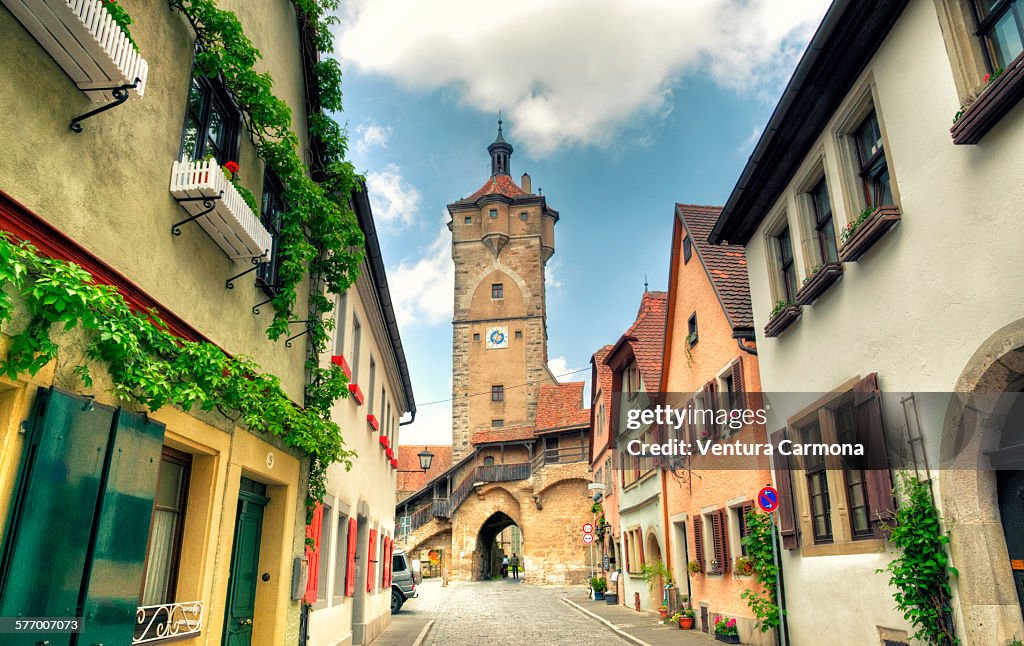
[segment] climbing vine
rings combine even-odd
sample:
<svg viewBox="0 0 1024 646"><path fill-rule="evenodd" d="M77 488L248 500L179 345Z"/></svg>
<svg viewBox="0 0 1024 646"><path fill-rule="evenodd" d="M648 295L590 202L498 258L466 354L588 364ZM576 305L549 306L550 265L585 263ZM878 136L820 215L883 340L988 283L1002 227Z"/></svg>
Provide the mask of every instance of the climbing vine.
<svg viewBox="0 0 1024 646"><path fill-rule="evenodd" d="M197 406L204 411L215 410L254 431L269 433L280 437L285 445L301 450L311 457L307 508L323 499L327 465L340 461L349 469L354 452L345 449L339 428L330 417L332 403L347 393L347 381L341 369L323 370L308 390L304 409L294 405L282 388L277 376L260 372L258 365L244 357L230 357L211 343L183 340L173 335L155 314L134 312L114 286L96 284L90 274L75 264L42 256L29 244L13 244L4 232L0 234L0 322L9 328L16 301L23 306L27 321L19 331L7 330L12 340L7 357L0 362L0 372L13 379L26 371L33 375L57 357L58 346L51 336L55 329L82 329L87 336L86 357L107 366L117 397L156 410L171 403L187 411ZM74 370L88 388L93 384L88 365L82 363Z"/></svg>
<svg viewBox="0 0 1024 646"><path fill-rule="evenodd" d="M881 573L889 572L889 585L897 589L893 594L897 608L917 631L912 637L934 646L948 646L957 643L950 604L951 594L949 574L958 575L957 570L950 565L946 549L949 539L942 529L941 520L927 485L916 478L902 473L898 488L904 502L897 511L893 524L885 527L887 538L900 552Z"/></svg>
<svg viewBox="0 0 1024 646"><path fill-rule="evenodd" d="M767 515L750 510L746 516L747 535L741 540L747 549L747 561L759 584L759 590L748 589L743 591L740 596L746 600L756 619L755 625L763 632L779 627L781 618L780 609L776 602L777 596L776 584L779 567L775 564L771 520Z"/></svg>
<svg viewBox="0 0 1024 646"><path fill-rule="evenodd" d="M328 57L333 48L330 27L336 20L337 0L293 0L298 13L313 35L312 44L323 57L314 67L319 103L308 117L310 136L319 145L323 161L317 183L298 154L299 138L292 129L290 106L273 93L273 80L268 73L255 71L255 64L263 56L245 34L235 13L220 9L214 0L170 0L170 6L184 13L194 28L197 46L196 71L203 76L219 79L247 118L247 124L259 156L284 187L285 210L282 216L279 244L279 285L272 302L276 313L266 333L273 341L288 333L297 300L296 290L308 272L312 280L308 316L297 317L309 321L310 357L307 367L318 376L314 355L326 349L333 320L325 317L334 307L324 290L341 294L355 281L363 255L363 237L348 198L359 185L353 165L345 159L347 151L346 133L327 113L342 110L341 73L336 60Z"/></svg>

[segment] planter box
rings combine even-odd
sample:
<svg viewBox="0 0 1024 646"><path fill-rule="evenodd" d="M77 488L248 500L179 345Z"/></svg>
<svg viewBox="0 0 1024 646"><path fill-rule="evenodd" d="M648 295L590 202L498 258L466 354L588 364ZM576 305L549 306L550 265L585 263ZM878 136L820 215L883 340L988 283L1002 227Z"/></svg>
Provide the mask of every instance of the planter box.
<svg viewBox="0 0 1024 646"><path fill-rule="evenodd" d="M334 355L330 358L332 363L339 366L342 370L348 380L351 380L352 376L352 371L343 355Z"/></svg>
<svg viewBox="0 0 1024 646"><path fill-rule="evenodd" d="M229 257L237 260L263 257L268 258L273 238L225 175L223 170L215 160L203 161L181 161L173 162L170 184L170 192L187 213L193 216L208 210L212 204L213 210L198 218L197 222ZM202 198L211 198L206 204Z"/></svg>
<svg viewBox="0 0 1024 646"><path fill-rule="evenodd" d="M770 318L764 329L766 337L777 337L801 315L801 305L789 305L778 312Z"/></svg>
<svg viewBox="0 0 1024 646"><path fill-rule="evenodd" d="M740 643L738 635L723 635L715 634L715 640L718 641L730 644L738 644Z"/></svg>
<svg viewBox="0 0 1024 646"><path fill-rule="evenodd" d="M853 262L858 260L875 242L893 226L900 221L901 217L898 207L892 205L879 207L860 225L841 247L839 251L839 259L843 262Z"/></svg>
<svg viewBox="0 0 1024 646"><path fill-rule="evenodd" d="M596 592L595 590L594 595L594 600L601 601L601 600L605 600L605 593L603 592Z"/></svg>
<svg viewBox="0 0 1024 646"><path fill-rule="evenodd" d="M605 592L605 601L607 605L618 605L618 596L617 592Z"/></svg>
<svg viewBox="0 0 1024 646"><path fill-rule="evenodd" d="M134 90L139 96L143 95L148 74L148 64L138 53L104 7L101 0L0 0L32 35L79 88L93 101L104 102L113 100L111 89L138 81Z"/></svg>
<svg viewBox="0 0 1024 646"><path fill-rule="evenodd" d="M978 143L996 123L1024 97L1024 54L1021 54L1005 68L998 78L986 87L972 105L967 108L951 129L951 135L955 144L961 145Z"/></svg>
<svg viewBox="0 0 1024 646"><path fill-rule="evenodd" d="M399 466L397 459L392 459L391 458L390 463L392 467L393 468L397 470Z"/></svg>
<svg viewBox="0 0 1024 646"><path fill-rule="evenodd" d="M389 443L388 437L384 435L380 435L378 439L380 445L386 449L390 448Z"/></svg>
<svg viewBox="0 0 1024 646"><path fill-rule="evenodd" d="M385 454L388 460L395 459L394 453L393 449L389 448L385 449Z"/></svg>
<svg viewBox="0 0 1024 646"><path fill-rule="evenodd" d="M809 305L814 301L842 276L843 272L843 268L841 263L830 263L824 265L812 276L804 284L798 292L796 298L797 303L801 305Z"/></svg>
<svg viewBox="0 0 1024 646"><path fill-rule="evenodd" d="M358 405L362 405L364 401L364 396L360 388L357 384L349 384L348 388L354 399Z"/></svg>
<svg viewBox="0 0 1024 646"><path fill-rule="evenodd" d="M371 427L373 431L379 431L379 423L374 414L370 414L366 416L367 422L369 427Z"/></svg>

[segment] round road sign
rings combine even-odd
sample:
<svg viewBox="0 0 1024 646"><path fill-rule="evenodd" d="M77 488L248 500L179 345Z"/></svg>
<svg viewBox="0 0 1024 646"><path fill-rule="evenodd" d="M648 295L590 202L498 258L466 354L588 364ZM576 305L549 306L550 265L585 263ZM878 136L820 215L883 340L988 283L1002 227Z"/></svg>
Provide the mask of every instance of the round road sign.
<svg viewBox="0 0 1024 646"><path fill-rule="evenodd" d="M777 490L774 487L766 486L759 492L757 500L759 507L764 511L770 513L775 511L779 505L779 495Z"/></svg>

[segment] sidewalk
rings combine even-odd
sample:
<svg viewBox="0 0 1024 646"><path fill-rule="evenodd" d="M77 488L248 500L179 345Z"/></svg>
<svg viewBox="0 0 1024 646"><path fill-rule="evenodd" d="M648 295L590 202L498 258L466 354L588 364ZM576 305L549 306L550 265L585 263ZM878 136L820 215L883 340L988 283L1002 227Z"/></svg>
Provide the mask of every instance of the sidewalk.
<svg viewBox="0 0 1024 646"><path fill-rule="evenodd" d="M398 614L393 615L387 628L372 642L371 646L418 646L425 641L435 622L435 614L448 589L441 587L440 579L426 579L418 588L418 597L406 602Z"/></svg>
<svg viewBox="0 0 1024 646"><path fill-rule="evenodd" d="M595 623L600 623L623 638L638 646L708 646L714 642L714 638L698 630L682 631L675 625L665 625L656 614L636 611L623 605L609 605L602 601L593 601L584 590L571 590L562 595L563 602L592 618Z"/></svg>

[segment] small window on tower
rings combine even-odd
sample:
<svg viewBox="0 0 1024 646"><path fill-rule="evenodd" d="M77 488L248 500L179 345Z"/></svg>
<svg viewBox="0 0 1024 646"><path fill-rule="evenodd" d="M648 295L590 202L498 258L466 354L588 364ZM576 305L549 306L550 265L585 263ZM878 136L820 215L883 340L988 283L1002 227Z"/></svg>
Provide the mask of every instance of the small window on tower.
<svg viewBox="0 0 1024 646"><path fill-rule="evenodd" d="M528 221L528 212L524 211L520 213L520 219L524 221Z"/></svg>
<svg viewBox="0 0 1024 646"><path fill-rule="evenodd" d="M492 427L495 428L500 428L504 426L504 420L502 419L496 419L492 420Z"/></svg>
<svg viewBox="0 0 1024 646"><path fill-rule="evenodd" d="M492 288L491 299L503 299L503 283L492 283Z"/></svg>
<svg viewBox="0 0 1024 646"><path fill-rule="evenodd" d="M474 333L473 336L473 340L475 341L479 341L480 339L480 333Z"/></svg>
<svg viewBox="0 0 1024 646"><path fill-rule="evenodd" d="M472 224L472 217L470 216L465 216L464 221L465 224Z"/></svg>
<svg viewBox="0 0 1024 646"><path fill-rule="evenodd" d="M522 331L520 330L516 330L515 333L515 338L518 339L522 339L523 335Z"/></svg>
<svg viewBox="0 0 1024 646"><path fill-rule="evenodd" d="M491 209L489 212L489 217L493 219L493 218L497 218L498 213L496 209Z"/></svg>
<svg viewBox="0 0 1024 646"><path fill-rule="evenodd" d="M499 401L504 401L504 389L503 385L492 385L492 389L491 393L492 397L492 401L498 402Z"/></svg>

